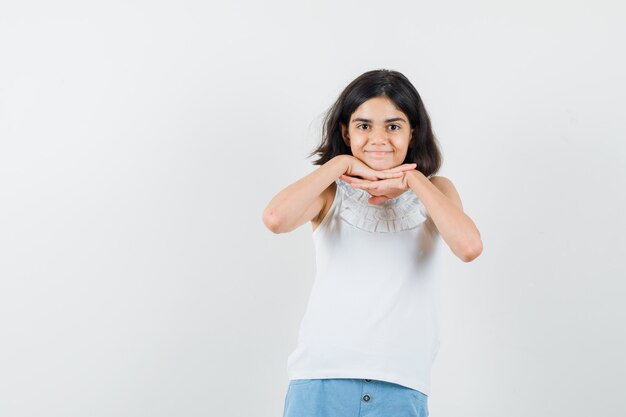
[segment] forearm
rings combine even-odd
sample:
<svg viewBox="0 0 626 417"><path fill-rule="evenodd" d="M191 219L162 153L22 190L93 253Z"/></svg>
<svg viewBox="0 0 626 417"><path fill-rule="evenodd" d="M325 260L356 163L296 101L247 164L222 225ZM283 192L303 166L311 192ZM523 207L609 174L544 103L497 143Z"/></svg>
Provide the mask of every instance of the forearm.
<svg viewBox="0 0 626 417"><path fill-rule="evenodd" d="M269 203L264 212L264 218L271 219L271 223L278 223L287 229L291 230L294 226L302 217L315 200L329 185L346 172L349 164L342 155L333 158L309 174L279 192Z"/></svg>
<svg viewBox="0 0 626 417"><path fill-rule="evenodd" d="M466 262L474 258L483 249L479 231L470 217L465 214L461 208L456 205L445 195L425 176L420 172L416 170L407 173L406 177L407 185L421 200L440 234L455 255Z"/></svg>

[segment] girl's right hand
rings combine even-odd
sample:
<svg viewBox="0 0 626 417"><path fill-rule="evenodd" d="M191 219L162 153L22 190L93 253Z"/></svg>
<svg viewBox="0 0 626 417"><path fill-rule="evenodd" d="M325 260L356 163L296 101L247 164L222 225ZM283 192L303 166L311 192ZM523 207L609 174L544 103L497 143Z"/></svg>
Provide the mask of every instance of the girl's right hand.
<svg viewBox="0 0 626 417"><path fill-rule="evenodd" d="M405 164L392 168L380 171L371 168L357 158L351 155L345 155L348 166L344 174L345 175L353 177L360 177L369 180L374 181L382 179L398 178L404 176L403 171L412 170L416 168L416 163Z"/></svg>

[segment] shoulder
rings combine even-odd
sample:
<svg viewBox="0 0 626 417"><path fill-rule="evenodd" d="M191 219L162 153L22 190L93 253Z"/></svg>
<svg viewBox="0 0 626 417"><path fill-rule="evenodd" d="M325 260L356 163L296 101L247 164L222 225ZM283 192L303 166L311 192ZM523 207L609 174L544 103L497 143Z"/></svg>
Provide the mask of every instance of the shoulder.
<svg viewBox="0 0 626 417"><path fill-rule="evenodd" d="M431 176L430 179L431 183L443 194L451 200L463 211L463 207L459 194L451 180L446 177L442 176Z"/></svg>
<svg viewBox="0 0 626 417"><path fill-rule="evenodd" d="M453 183L452 182L449 178L442 176L431 176L429 179L437 188L442 189L440 188L450 187L450 186L454 187Z"/></svg>

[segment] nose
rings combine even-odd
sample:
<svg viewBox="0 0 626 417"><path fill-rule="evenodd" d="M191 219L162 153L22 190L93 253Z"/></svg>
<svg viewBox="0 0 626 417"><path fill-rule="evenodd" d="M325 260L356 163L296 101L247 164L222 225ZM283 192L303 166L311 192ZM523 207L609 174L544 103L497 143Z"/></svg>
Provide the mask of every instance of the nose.
<svg viewBox="0 0 626 417"><path fill-rule="evenodd" d="M373 128L370 132L370 134L369 139L372 144L375 144L386 143L388 139L387 134L387 130L383 127L381 128Z"/></svg>

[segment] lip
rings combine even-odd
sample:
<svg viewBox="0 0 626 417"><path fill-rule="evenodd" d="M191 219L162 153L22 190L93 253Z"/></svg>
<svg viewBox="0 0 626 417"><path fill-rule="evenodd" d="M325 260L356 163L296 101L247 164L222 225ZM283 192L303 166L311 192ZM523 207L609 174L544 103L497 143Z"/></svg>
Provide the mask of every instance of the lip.
<svg viewBox="0 0 626 417"><path fill-rule="evenodd" d="M375 155L385 155L391 153L391 151L366 151L364 152L369 153Z"/></svg>

